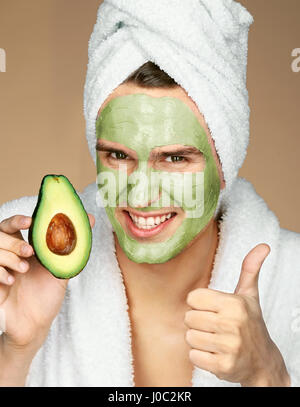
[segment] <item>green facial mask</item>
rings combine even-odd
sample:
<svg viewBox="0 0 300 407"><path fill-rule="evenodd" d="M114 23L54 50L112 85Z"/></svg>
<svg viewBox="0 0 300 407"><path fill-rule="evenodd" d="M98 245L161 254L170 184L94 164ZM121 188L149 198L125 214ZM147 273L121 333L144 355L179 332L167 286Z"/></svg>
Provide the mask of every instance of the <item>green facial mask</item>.
<svg viewBox="0 0 300 407"><path fill-rule="evenodd" d="M105 206L106 212L116 234L120 245L128 258L137 263L162 263L169 260L181 252L201 231L213 217L218 201L220 190L220 180L216 164L204 130L190 108L178 98L170 97L152 97L145 94L133 94L114 98L103 109L96 122L96 138L119 143L136 152L138 159L138 167L127 177L126 171L105 167L97 155L98 187L102 197L105 198L105 191L113 194L114 199ZM127 235L115 215L116 205L132 207L140 211L158 211L164 207L179 206L185 213L185 218L172 236L163 242L155 243L142 243ZM186 146L196 147L203 155L205 159L205 169L197 172L179 173L160 171L148 166L149 153L155 148L175 144ZM148 198L152 194L158 197L154 202ZM147 205L141 206L143 202L151 202L151 206ZM181 199L187 195L191 199ZM109 181L105 186L104 180ZM135 183L137 177L140 181Z"/></svg>

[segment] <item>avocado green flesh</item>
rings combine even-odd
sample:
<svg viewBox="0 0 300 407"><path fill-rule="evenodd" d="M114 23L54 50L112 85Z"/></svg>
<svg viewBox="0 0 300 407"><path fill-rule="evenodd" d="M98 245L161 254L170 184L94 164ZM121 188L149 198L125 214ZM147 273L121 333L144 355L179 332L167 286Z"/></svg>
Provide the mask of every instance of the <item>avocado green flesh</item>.
<svg viewBox="0 0 300 407"><path fill-rule="evenodd" d="M85 266L89 258L92 242L92 232L87 214L80 199L72 185L66 177L62 175L46 175L43 179L40 190L38 202L32 217L33 219L29 234L29 241L32 245L36 256L43 266L49 270L53 275L59 278L71 278L78 274ZM46 238L48 227L53 217L59 213L62 213L68 217L73 224L76 234L76 244L73 250L68 254L61 255L55 253L50 250L47 244Z"/></svg>

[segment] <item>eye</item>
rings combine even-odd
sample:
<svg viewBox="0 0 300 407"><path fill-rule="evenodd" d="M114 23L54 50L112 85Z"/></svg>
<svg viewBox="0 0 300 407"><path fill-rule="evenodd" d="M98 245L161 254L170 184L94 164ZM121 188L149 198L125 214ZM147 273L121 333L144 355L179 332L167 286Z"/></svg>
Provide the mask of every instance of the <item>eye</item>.
<svg viewBox="0 0 300 407"><path fill-rule="evenodd" d="M119 160L123 160L129 157L128 156L128 155L121 151L117 152L111 152L110 154L111 158Z"/></svg>
<svg viewBox="0 0 300 407"><path fill-rule="evenodd" d="M181 156L172 155L171 157L171 155L167 157L166 160L168 162L176 163L177 162L181 162L185 160L185 158Z"/></svg>

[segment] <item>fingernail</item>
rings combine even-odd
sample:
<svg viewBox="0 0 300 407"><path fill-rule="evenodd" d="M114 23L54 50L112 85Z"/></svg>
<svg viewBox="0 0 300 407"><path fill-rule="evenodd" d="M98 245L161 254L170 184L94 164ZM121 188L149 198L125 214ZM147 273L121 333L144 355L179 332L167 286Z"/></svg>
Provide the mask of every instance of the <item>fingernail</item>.
<svg viewBox="0 0 300 407"><path fill-rule="evenodd" d="M14 277L12 276L8 276L7 280L8 284L12 284L14 281Z"/></svg>
<svg viewBox="0 0 300 407"><path fill-rule="evenodd" d="M22 256L23 255L30 255L32 253L32 249L31 246L30 246L26 244L24 244L21 249Z"/></svg>
<svg viewBox="0 0 300 407"><path fill-rule="evenodd" d="M26 271L28 267L28 263L23 261L21 261L19 265L19 266L22 271Z"/></svg>
<svg viewBox="0 0 300 407"><path fill-rule="evenodd" d="M26 216L24 216L23 221L23 225L26 226L28 225L31 219L30 217Z"/></svg>

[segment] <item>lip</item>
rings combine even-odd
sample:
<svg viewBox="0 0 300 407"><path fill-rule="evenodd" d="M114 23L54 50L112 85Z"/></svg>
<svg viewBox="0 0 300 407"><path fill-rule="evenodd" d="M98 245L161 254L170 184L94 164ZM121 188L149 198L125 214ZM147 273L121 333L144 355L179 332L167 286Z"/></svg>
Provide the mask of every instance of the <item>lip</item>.
<svg viewBox="0 0 300 407"><path fill-rule="evenodd" d="M173 211L172 213L175 213L175 216L171 216L170 219L167 220L153 228L148 230L146 229L141 229L136 226L132 220L128 212L129 211L124 210L123 213L125 217L125 221L128 228L132 235L139 238L146 238L154 236L158 234L166 227L175 219L177 214ZM168 211L161 214L159 214L156 212L147 212L147 216L142 215L143 217L158 216L162 216L171 212L172 211ZM137 216L141 216L140 212L130 211L132 214L136 214Z"/></svg>
<svg viewBox="0 0 300 407"><path fill-rule="evenodd" d="M150 217L154 217L166 215L170 213L175 213L177 212L173 209L166 210L163 212L159 212L155 211L147 212L137 211L130 208L130 210L125 210L125 212L129 212L134 215L139 217L143 217L145 218Z"/></svg>

